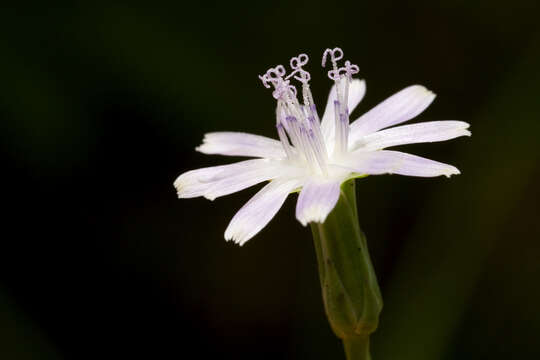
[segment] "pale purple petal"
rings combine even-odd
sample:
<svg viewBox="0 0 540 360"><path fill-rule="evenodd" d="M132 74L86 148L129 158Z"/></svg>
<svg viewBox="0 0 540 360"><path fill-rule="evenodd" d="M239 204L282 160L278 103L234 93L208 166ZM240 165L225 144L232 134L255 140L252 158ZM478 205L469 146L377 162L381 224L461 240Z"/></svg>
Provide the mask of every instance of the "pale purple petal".
<svg viewBox="0 0 540 360"><path fill-rule="evenodd" d="M301 182L297 180L273 180L252 197L235 215L228 226L225 232L225 240L231 240L240 245L242 245L250 239L266 226L275 215L281 207L291 191L301 186Z"/></svg>
<svg viewBox="0 0 540 360"><path fill-rule="evenodd" d="M340 181L330 181L316 180L314 179L305 184L300 193L296 208L296 218L305 226L310 222L314 222L323 223L328 215L334 208L339 198L340 192Z"/></svg>
<svg viewBox="0 0 540 360"><path fill-rule="evenodd" d="M206 154L214 154L234 156L260 157L265 158L283 158L286 156L281 144L278 140L273 139L262 136L239 132L214 132L205 134L203 142L196 150Z"/></svg>
<svg viewBox="0 0 540 360"><path fill-rule="evenodd" d="M373 133L381 129L407 121L417 116L427 108L435 98L435 94L420 85L414 85L406 88L393 95L382 102L353 122L350 129L351 138L350 139L353 143L358 140L363 136Z"/></svg>
<svg viewBox="0 0 540 360"><path fill-rule="evenodd" d="M257 184L261 182L273 179L281 175L285 169L279 161L274 161L266 159L253 159L232 164L205 168L189 171L179 176L174 184L180 198L189 198L203 196L211 200L217 197L233 193Z"/></svg>
<svg viewBox="0 0 540 360"><path fill-rule="evenodd" d="M325 139L333 138L335 129L334 101L337 100L336 88L334 84L331 89L323 116L321 119L321 130ZM350 84L349 91L348 108L350 114L355 109L365 95L366 87L364 80L357 79L353 79Z"/></svg>
<svg viewBox="0 0 540 360"><path fill-rule="evenodd" d="M401 126L379 131L363 137L356 141L351 147L351 149L356 149L360 148L365 151L377 150L393 146L416 143L433 142L449 140L461 136L470 136L471 134L468 128L470 124L460 121L433 121Z"/></svg>
<svg viewBox="0 0 540 360"><path fill-rule="evenodd" d="M453 166L406 153L387 150L383 150L368 152L359 150L350 154L348 160L344 161L343 165L349 167L358 173L363 174L375 175L384 174L397 174L410 176L427 177L431 177L443 175L448 177L451 175L460 174L459 170Z"/></svg>

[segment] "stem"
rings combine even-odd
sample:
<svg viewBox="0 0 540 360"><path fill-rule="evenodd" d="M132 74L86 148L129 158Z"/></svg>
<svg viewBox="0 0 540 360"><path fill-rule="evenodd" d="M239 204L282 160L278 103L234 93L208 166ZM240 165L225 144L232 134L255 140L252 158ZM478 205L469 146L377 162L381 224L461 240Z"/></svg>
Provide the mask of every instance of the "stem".
<svg viewBox="0 0 540 360"><path fill-rule="evenodd" d="M371 360L369 348L369 336L359 336L355 337L343 339L343 341L346 357L349 360Z"/></svg>

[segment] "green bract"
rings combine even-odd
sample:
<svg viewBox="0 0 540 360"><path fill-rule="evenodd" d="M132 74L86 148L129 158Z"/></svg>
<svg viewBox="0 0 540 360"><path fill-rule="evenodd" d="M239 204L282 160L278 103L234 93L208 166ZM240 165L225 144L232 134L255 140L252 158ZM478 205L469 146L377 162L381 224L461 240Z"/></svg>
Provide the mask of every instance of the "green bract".
<svg viewBox="0 0 540 360"><path fill-rule="evenodd" d="M312 223L311 227L317 256L324 307L331 326L335 334L343 340L348 359L369 359L369 335L376 330L380 313L383 305L381 294L370 258L365 237L359 226L356 203L355 180L351 179L342 185L339 201L324 223Z"/></svg>

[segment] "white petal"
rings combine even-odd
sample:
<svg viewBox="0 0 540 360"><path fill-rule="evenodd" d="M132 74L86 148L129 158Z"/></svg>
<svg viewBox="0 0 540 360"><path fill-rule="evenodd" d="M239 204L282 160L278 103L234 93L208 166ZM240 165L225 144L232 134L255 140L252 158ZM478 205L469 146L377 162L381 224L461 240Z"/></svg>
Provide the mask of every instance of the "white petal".
<svg viewBox="0 0 540 360"><path fill-rule="evenodd" d="M215 132L205 134L203 142L196 150L206 154L214 154L234 156L260 157L267 158L285 158L285 153L280 142L277 140L257 135L238 132Z"/></svg>
<svg viewBox="0 0 540 360"><path fill-rule="evenodd" d="M272 181L264 187L247 202L236 214L231 221L225 232L225 240L231 240L242 245L255 235L267 225L281 207L291 191L300 186L301 182L297 180L278 180Z"/></svg>
<svg viewBox="0 0 540 360"><path fill-rule="evenodd" d="M312 180L305 184L300 193L296 208L296 218L305 226L310 222L314 222L323 223L328 215L334 208L339 198L341 181L322 181Z"/></svg>
<svg viewBox="0 0 540 360"><path fill-rule="evenodd" d="M377 150L393 146L416 143L433 142L449 140L461 136L469 136L472 134L467 129L470 124L460 121L434 121L400 126L376 132L361 138L352 145L351 149L355 149L360 148L365 151Z"/></svg>
<svg viewBox="0 0 540 360"><path fill-rule="evenodd" d="M334 102L337 99L336 88L334 84L331 89L323 116L321 120L321 130L325 139L330 139L334 137L335 125ZM348 103L349 113L351 113L361 101L365 94L366 89L365 80L353 79L349 88L349 96Z"/></svg>
<svg viewBox="0 0 540 360"><path fill-rule="evenodd" d="M420 85L414 85L406 88L393 95L382 102L363 115L352 123L350 131L351 136L350 140L354 143L361 137L375 132L381 129L407 121L415 117L425 110L435 98L435 94Z"/></svg>
<svg viewBox="0 0 540 360"><path fill-rule="evenodd" d="M179 176L174 182L174 186L177 190L178 198L190 198L203 196L205 191L210 185L208 182L203 180L204 179L210 178L214 175L219 174L225 167L233 165L225 165L221 166L216 166L187 171Z"/></svg>
<svg viewBox="0 0 540 360"><path fill-rule="evenodd" d="M360 174L368 174L373 175L386 174L397 174L410 176L429 177L444 175L448 177L455 174L460 174L459 170L453 166L406 153L386 150L382 150L370 152L366 152L359 150L350 154L350 158L343 164L350 167Z"/></svg>
<svg viewBox="0 0 540 360"><path fill-rule="evenodd" d="M188 198L202 196L212 200L218 197L236 192L257 184L277 177L287 169L280 161L276 161L265 159L253 159L232 164L205 168L189 171L179 176L174 184L180 198Z"/></svg>

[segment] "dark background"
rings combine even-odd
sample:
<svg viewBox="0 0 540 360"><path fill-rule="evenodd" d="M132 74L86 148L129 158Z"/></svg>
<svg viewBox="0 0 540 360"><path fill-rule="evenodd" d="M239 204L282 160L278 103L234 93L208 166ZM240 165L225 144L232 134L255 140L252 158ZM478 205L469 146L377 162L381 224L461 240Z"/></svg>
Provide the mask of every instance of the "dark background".
<svg viewBox="0 0 540 360"><path fill-rule="evenodd" d="M439 94L435 102L417 121L458 119L469 122L474 136L436 144L404 146L400 149L456 165L463 174L452 178L423 179L394 176L369 177L357 181L360 221L367 236L385 301L379 330L373 336L374 360L495 359L540 359L540 293L539 142L540 122L540 7L537 1L446 1L262 2L186 2L164 3L34 2L3 6L0 17L1 69L0 101L3 196L2 245L0 251L0 359L194 358L251 359L342 359L341 343L332 334L324 316L310 232L295 220L292 198L265 230L241 248L222 239L230 217L260 186L212 202L202 199L178 200L171 182L183 171L237 160L195 153L205 132L221 130L246 131L274 137L274 101L256 77L268 68L306 51L311 57L312 89L321 109L331 85L318 65L323 49L340 45L348 58L359 65L368 90L357 115L406 86L419 82Z"/></svg>

